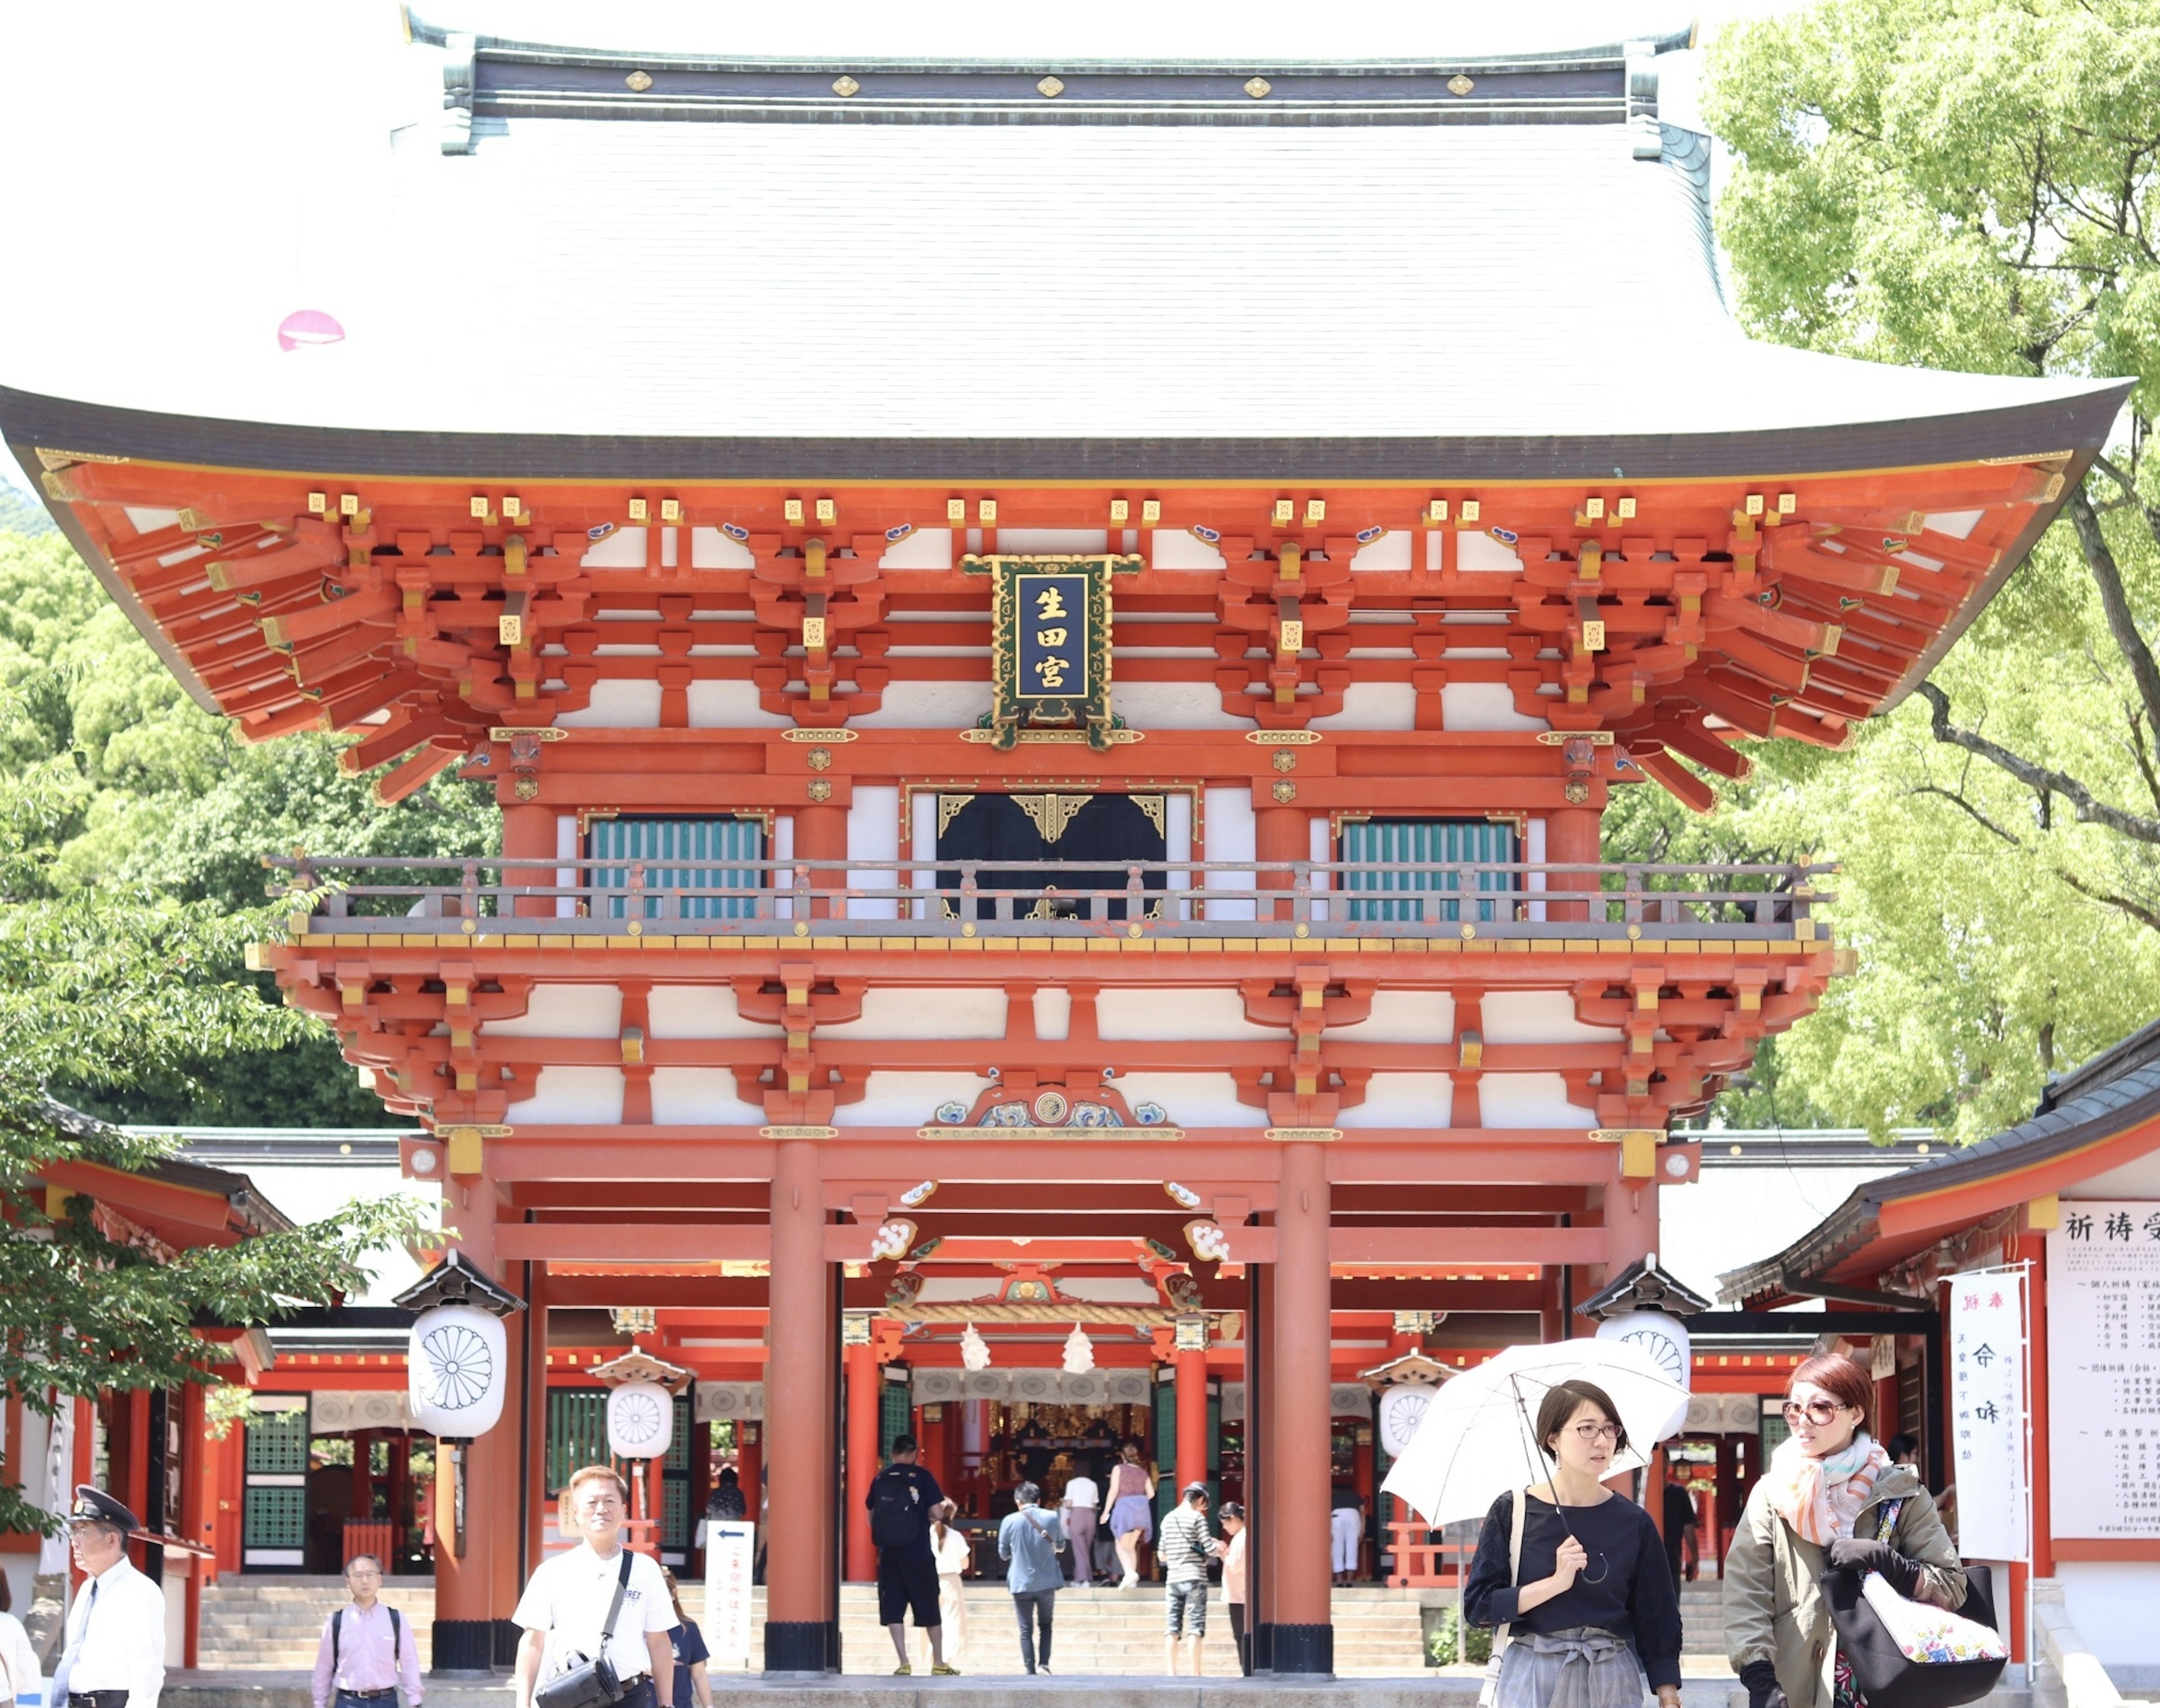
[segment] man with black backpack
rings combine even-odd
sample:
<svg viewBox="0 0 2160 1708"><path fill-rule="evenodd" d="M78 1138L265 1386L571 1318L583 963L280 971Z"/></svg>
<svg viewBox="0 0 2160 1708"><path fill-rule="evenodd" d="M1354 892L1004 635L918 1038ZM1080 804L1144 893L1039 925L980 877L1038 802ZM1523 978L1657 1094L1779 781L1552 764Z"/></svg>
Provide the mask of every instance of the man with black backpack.
<svg viewBox="0 0 2160 1708"><path fill-rule="evenodd" d="M958 1669L944 1663L935 1557L930 1538L931 1513L945 1499L934 1478L916 1461L918 1444L911 1435L901 1434L890 1443L890 1462L873 1478L865 1502L870 1514L871 1538L879 1552L878 1586L880 1619L890 1635L899 1662L895 1676L909 1676L912 1671L906 1647L905 1619L909 1609L930 1643L933 1675L956 1676Z"/></svg>
<svg viewBox="0 0 2160 1708"><path fill-rule="evenodd" d="M352 1600L330 1615L320 1641L311 1685L314 1708L359 1708L362 1704L394 1708L397 1686L403 1685L408 1708L421 1708L423 1693L415 1641L405 1630L398 1610L378 1600L384 1577L380 1562L372 1555L360 1553L346 1564L345 1576Z"/></svg>

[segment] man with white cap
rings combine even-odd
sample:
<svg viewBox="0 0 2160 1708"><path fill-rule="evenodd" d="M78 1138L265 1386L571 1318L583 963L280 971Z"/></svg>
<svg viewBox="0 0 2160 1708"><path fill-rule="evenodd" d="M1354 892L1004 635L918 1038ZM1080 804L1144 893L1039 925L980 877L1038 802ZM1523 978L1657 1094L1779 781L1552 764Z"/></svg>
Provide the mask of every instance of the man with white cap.
<svg viewBox="0 0 2160 1708"><path fill-rule="evenodd" d="M53 1708L157 1708L164 1677L165 1605L161 1588L133 1567L127 1556L127 1538L141 1527L133 1513L116 1498L89 1485L80 1485L69 1518L70 1546L75 1563L86 1575L65 1621L64 1648L54 1679Z"/></svg>

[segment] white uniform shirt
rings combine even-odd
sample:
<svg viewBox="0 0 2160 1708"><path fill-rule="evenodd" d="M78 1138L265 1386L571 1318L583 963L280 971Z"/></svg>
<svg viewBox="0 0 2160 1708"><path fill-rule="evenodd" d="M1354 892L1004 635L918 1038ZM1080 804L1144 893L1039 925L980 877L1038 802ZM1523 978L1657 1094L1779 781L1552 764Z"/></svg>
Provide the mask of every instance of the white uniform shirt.
<svg viewBox="0 0 2160 1708"><path fill-rule="evenodd" d="M517 1626L548 1633L537 1681L544 1685L584 1659L597 1658L608 1611L620 1579L621 1555L602 1560L587 1543L544 1560L534 1572L511 1617ZM646 1633L669 1631L677 1622L660 1566L650 1555L633 1553L631 1577L607 1650L607 1659L625 1684L652 1671Z"/></svg>
<svg viewBox="0 0 2160 1708"><path fill-rule="evenodd" d="M83 1582L67 1617L65 1649L75 1654L66 1680L70 1694L122 1690L129 1692L129 1708L157 1708L164 1676L165 1604L162 1590L123 1557L96 1579Z"/></svg>

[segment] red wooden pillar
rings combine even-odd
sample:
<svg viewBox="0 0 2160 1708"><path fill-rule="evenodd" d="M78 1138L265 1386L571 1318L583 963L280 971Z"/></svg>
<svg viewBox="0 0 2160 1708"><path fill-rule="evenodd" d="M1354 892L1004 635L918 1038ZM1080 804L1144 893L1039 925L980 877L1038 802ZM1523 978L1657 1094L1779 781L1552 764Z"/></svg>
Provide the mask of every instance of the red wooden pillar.
<svg viewBox="0 0 2160 1708"><path fill-rule="evenodd" d="M2014 1661L2026 1661L2030 1636L2026 1628L2027 1589L2030 1577L2053 1578L2056 1574L2052 1547L2052 1494L2049 1457L2050 1415L2046 1240L2044 1232L2025 1232L2017 1240L2017 1256L2028 1261L2027 1310L2028 1320L2026 1378L2033 1461L2030 1465L2032 1534L2028 1539L2032 1565L2012 1562L2010 1617ZM1926 1467L1929 1477L1948 1482L1947 1467Z"/></svg>
<svg viewBox="0 0 2160 1708"><path fill-rule="evenodd" d="M844 862L847 857L847 811L844 807L836 804L802 807L795 814L794 855L797 862ZM808 888L815 891L835 891L845 890L849 875L838 866L823 870L812 870L807 875ZM830 916L841 906L838 901L820 900L813 910L818 916Z"/></svg>
<svg viewBox="0 0 2160 1708"><path fill-rule="evenodd" d="M788 1140L777 1145L771 1194L770 1352L766 1378L766 1422L776 1450L771 1456L765 1665L771 1672L831 1671L837 1647L831 1593L833 1534L829 1449L831 1414L829 1275L824 1261L821 1164L815 1142Z"/></svg>
<svg viewBox="0 0 2160 1708"><path fill-rule="evenodd" d="M762 1425L755 1422L736 1422L736 1465L739 1487L745 1500L747 1519L753 1524L761 1523L761 1503Z"/></svg>
<svg viewBox="0 0 2160 1708"><path fill-rule="evenodd" d="M1592 807L1566 807L1550 812L1546 820L1545 859L1551 864L1594 864L1599 860L1602 850L1600 812ZM1596 874L1555 874L1547 875L1547 892L1596 890L1599 880ZM1547 916L1550 920L1585 920L1587 916L1587 905L1581 903L1548 903Z"/></svg>
<svg viewBox="0 0 2160 1708"><path fill-rule="evenodd" d="M1254 1531L1248 1554L1256 1559L1256 1570L1249 1576L1249 1620L1268 1629L1267 1643L1255 1646L1256 1669L1264 1657L1272 1672L1272 1628L1279 1597L1277 1498L1280 1458L1275 1399L1279 1381L1273 1351L1275 1332L1276 1264L1259 1267L1256 1285L1263 1339L1257 1372L1249 1365L1247 1395L1248 1433L1246 1456L1249 1523ZM1255 1430L1259 1451L1254 1451Z"/></svg>
<svg viewBox="0 0 2160 1708"><path fill-rule="evenodd" d="M1329 1238L1331 1199L1324 1145L1295 1142L1284 1146L1276 1222L1278 1236L1271 1378L1275 1385L1273 1452L1280 1463L1275 1481L1274 1657L1276 1674L1332 1674L1330 1563L1331 1352Z"/></svg>
<svg viewBox="0 0 2160 1708"><path fill-rule="evenodd" d="M1260 863L1299 861L1310 858L1309 816L1301 809L1278 806L1259 808L1255 814L1255 857ZM1257 875L1256 888L1287 890L1295 888L1295 878L1292 873L1262 871ZM1293 905L1285 900L1273 904L1273 916L1284 920L1293 916Z"/></svg>
<svg viewBox="0 0 2160 1708"><path fill-rule="evenodd" d="M512 1329L526 1337L528 1362L525 1374L525 1456L527 1467L523 1549L526 1576L545 1558L545 1544L558 1508L548 1498L547 1455L548 1385L547 1272L544 1262L528 1262L522 1267L528 1311Z"/></svg>
<svg viewBox="0 0 2160 1708"><path fill-rule="evenodd" d="M1176 1352L1173 1355L1176 1390L1176 1477L1179 1490L1191 1483L1207 1480L1207 1353L1204 1350Z"/></svg>
<svg viewBox="0 0 2160 1708"><path fill-rule="evenodd" d="M558 882L556 814L553 808L537 803L505 805L502 808L502 848L506 862L531 857L540 864L504 867L504 881L508 887L552 886ZM519 916L553 916L558 910L553 898L543 896L520 898L513 909Z"/></svg>
<svg viewBox="0 0 2160 1708"><path fill-rule="evenodd" d="M182 1389L180 1427L181 1471L179 1511L168 1516L168 1529L186 1540L199 1544L206 1542L204 1501L209 1479L205 1407L206 1391L201 1384L190 1384ZM168 1553L168 1562L186 1571L183 1664L190 1669L197 1665L202 1585L211 1562L197 1556Z"/></svg>
<svg viewBox="0 0 2160 1708"><path fill-rule="evenodd" d="M873 1581L876 1577L876 1560L866 1505L870 1483L878 1471L881 1373L874 1342L845 1347L846 1411L846 1554L845 1578L850 1581Z"/></svg>

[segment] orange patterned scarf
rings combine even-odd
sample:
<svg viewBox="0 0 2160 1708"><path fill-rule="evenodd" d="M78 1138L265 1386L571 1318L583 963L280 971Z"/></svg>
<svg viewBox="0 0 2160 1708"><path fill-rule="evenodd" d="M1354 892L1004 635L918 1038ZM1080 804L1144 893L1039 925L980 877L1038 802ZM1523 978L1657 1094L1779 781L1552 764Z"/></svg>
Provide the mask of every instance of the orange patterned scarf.
<svg viewBox="0 0 2160 1708"><path fill-rule="evenodd" d="M1885 1450L1864 1432L1856 1435L1846 1448L1824 1460L1806 1455L1797 1439L1789 1438L1775 1450L1764 1479L1771 1504L1800 1538L1820 1546L1836 1538L1851 1538L1855 1520L1867 1501L1875 1482L1891 1461Z"/></svg>

